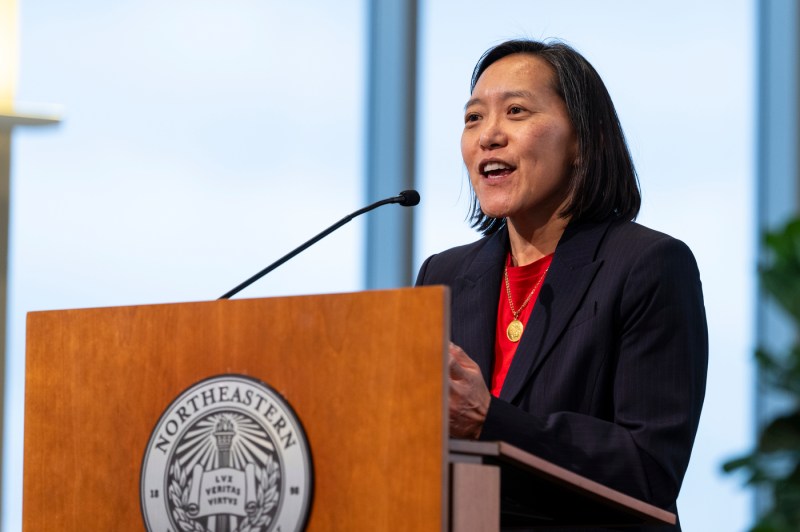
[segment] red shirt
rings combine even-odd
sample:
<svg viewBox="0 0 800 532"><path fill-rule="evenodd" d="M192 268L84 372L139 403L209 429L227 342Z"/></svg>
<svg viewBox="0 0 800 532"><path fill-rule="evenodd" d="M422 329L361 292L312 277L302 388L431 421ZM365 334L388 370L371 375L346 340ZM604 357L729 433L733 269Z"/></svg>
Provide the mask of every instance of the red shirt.
<svg viewBox="0 0 800 532"><path fill-rule="evenodd" d="M515 311L519 309L534 288L536 289L527 305L522 310L518 319L526 326L544 280L544 278L553 258L552 254L546 256L531 264L517 267L511 266L511 257L510 252L507 259L508 280ZM510 306L504 277L500 287L495 340L495 359L491 383L491 394L498 398L519 342L513 342L508 339L506 332L508 326L514 318Z"/></svg>

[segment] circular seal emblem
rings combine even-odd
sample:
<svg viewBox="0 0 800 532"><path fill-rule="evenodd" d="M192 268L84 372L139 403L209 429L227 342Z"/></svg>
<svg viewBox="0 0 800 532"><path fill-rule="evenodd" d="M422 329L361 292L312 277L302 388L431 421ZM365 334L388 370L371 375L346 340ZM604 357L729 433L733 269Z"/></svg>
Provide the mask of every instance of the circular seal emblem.
<svg viewBox="0 0 800 532"><path fill-rule="evenodd" d="M313 482L313 470L307 439L297 416L281 395L264 383L243 375L219 375L197 383L186 390L171 403L154 428L143 458L140 487L141 507L147 529L152 532L291 532L304 529L310 512Z"/></svg>

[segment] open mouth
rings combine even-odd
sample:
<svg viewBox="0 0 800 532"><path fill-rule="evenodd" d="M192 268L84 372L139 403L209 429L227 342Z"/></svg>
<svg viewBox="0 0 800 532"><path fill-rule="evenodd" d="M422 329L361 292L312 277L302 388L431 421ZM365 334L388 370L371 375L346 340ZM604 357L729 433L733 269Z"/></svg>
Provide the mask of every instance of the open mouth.
<svg viewBox="0 0 800 532"><path fill-rule="evenodd" d="M510 174L514 169L514 167L501 161L492 161L482 164L480 171L481 175L489 179L496 179Z"/></svg>

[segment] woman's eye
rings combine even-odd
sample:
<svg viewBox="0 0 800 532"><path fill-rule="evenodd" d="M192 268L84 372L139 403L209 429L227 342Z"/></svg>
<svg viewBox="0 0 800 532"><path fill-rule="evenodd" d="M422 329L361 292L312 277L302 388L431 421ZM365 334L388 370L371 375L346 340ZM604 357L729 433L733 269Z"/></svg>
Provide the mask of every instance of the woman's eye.
<svg viewBox="0 0 800 532"><path fill-rule="evenodd" d="M474 113L470 113L465 116L465 123L474 122L478 120L480 116Z"/></svg>
<svg viewBox="0 0 800 532"><path fill-rule="evenodd" d="M522 108L519 106L513 106L509 109L509 113L512 114L518 114L523 112L523 108Z"/></svg>

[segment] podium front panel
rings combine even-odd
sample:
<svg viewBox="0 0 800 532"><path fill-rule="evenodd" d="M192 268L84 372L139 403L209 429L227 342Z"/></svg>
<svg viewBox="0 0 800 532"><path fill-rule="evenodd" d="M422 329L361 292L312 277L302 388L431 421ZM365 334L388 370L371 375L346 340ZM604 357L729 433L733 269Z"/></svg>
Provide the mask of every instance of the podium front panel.
<svg viewBox="0 0 800 532"><path fill-rule="evenodd" d="M242 375L262 381L282 395L299 417L308 439L314 470L313 495L308 531L373 530L443 530L447 525L446 350L449 337L448 292L440 287L360 293L39 312L28 315L23 520L24 531L143 530L140 502L140 474L144 453L157 422L177 396L200 381L222 374Z"/></svg>

